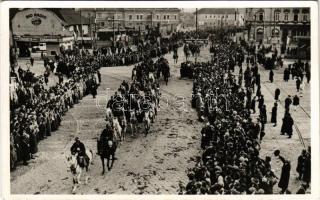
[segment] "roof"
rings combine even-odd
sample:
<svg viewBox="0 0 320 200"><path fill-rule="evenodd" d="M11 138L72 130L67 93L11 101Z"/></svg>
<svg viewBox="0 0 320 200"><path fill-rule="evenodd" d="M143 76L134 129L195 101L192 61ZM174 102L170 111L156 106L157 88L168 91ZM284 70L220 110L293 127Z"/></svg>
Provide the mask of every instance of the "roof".
<svg viewBox="0 0 320 200"><path fill-rule="evenodd" d="M202 9L198 10L198 14L233 14L237 11L235 9L231 8L200 8ZM193 13L196 14L196 12Z"/></svg>
<svg viewBox="0 0 320 200"><path fill-rule="evenodd" d="M87 17L81 16L79 11L75 11L74 9L60 9L57 11L58 16L61 17L62 17L62 20L66 22L67 25L87 24L90 24L90 20ZM60 13L60 16L59 15Z"/></svg>
<svg viewBox="0 0 320 200"><path fill-rule="evenodd" d="M80 21L80 12L73 9L69 9L51 8L40 8L38 9L50 11L57 15L66 25L86 24L90 24L90 22L89 18L82 16ZM13 19L16 14L17 13L28 9L30 8L22 9L12 9L11 7L10 12L10 19Z"/></svg>

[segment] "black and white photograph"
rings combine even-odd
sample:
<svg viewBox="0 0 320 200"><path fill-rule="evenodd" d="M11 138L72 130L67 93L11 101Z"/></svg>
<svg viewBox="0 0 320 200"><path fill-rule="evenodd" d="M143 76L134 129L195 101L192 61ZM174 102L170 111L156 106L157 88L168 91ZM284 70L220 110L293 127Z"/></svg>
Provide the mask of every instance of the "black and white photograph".
<svg viewBox="0 0 320 200"><path fill-rule="evenodd" d="M319 68L313 49L317 40L317 21L312 20L312 15L318 16L315 4L287 4L276 6L269 4L238 6L208 5L204 2L183 7L183 2L171 5L169 1L154 6L136 2L134 6L119 4L90 4L86 7L74 3L73 7L56 4L49 7L42 3L37 6L19 5L9 6L7 19L9 48L1 51L7 51L9 65L1 67L8 69L8 83L7 130L2 132L8 140L7 160L8 191L10 195L200 195L311 195L320 186L312 184L314 179L319 179L318 170L312 170L313 162L319 163L319 135L319 123L318 112Z"/></svg>

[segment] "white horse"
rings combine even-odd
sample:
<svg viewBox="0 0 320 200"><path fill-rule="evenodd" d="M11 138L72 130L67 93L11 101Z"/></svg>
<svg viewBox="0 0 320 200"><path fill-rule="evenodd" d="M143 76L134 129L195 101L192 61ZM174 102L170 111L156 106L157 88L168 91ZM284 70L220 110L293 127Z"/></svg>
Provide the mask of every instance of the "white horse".
<svg viewBox="0 0 320 200"><path fill-rule="evenodd" d="M120 117L120 120L118 120L119 124L121 128L121 140L125 141L123 140L125 140L125 135L127 131L127 121L124 113L123 116Z"/></svg>
<svg viewBox="0 0 320 200"><path fill-rule="evenodd" d="M131 136L133 136L133 131L136 132L137 128L137 123L138 123L135 110L130 110L130 118L129 122L130 121L129 123L131 132Z"/></svg>
<svg viewBox="0 0 320 200"><path fill-rule="evenodd" d="M121 141L121 139L122 129L118 120L116 117L113 117L112 122L114 132L116 137L115 139L119 141Z"/></svg>
<svg viewBox="0 0 320 200"><path fill-rule="evenodd" d="M156 112L156 107L155 102L153 102L150 104L149 117L150 118L152 123L154 123L155 118L157 111Z"/></svg>
<svg viewBox="0 0 320 200"><path fill-rule="evenodd" d="M145 129L145 135L147 135L150 129L150 122L151 124L150 115L150 111L145 111L143 121Z"/></svg>
<svg viewBox="0 0 320 200"><path fill-rule="evenodd" d="M67 164L71 171L73 176L73 186L72 193L75 194L77 187L78 184L81 184L81 181L80 181L83 171L85 171L87 176L86 175L85 184L89 183L88 182L89 176L88 172L93 159L93 153L91 149L90 150L86 150L86 153L89 158L89 160L87 164L86 165L83 163L87 162L83 159L86 159L82 156L79 157L79 163L78 160L78 153L74 154L75 155L67 156L66 158Z"/></svg>
<svg viewBox="0 0 320 200"><path fill-rule="evenodd" d="M110 121L110 123L113 117L113 114L111 109L110 108L106 108L106 121Z"/></svg>

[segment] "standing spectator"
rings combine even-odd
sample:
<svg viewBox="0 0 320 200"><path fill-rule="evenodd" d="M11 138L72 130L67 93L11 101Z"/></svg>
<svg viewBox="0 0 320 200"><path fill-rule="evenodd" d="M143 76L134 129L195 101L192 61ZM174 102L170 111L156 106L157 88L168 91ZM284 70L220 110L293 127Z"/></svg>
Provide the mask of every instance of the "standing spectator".
<svg viewBox="0 0 320 200"><path fill-rule="evenodd" d="M271 116L271 123L274 123L274 127L277 126L277 107L278 105L275 101L274 106L272 109Z"/></svg>
<svg viewBox="0 0 320 200"><path fill-rule="evenodd" d="M279 99L280 95L280 90L278 87L275 91L275 101L280 101L280 97Z"/></svg>
<svg viewBox="0 0 320 200"><path fill-rule="evenodd" d="M251 102L251 108L253 111L253 113L256 113L256 108L255 110L256 104L256 97L254 97Z"/></svg>
<svg viewBox="0 0 320 200"><path fill-rule="evenodd" d="M302 180L303 175L305 170L305 164L307 151L304 149L303 149L300 156L299 155L296 169L297 173L298 171L299 177L298 175L298 180Z"/></svg>
<svg viewBox="0 0 320 200"><path fill-rule="evenodd" d="M298 76L296 82L296 87L298 93L300 90L301 80Z"/></svg>
<svg viewBox="0 0 320 200"><path fill-rule="evenodd" d="M258 100L258 107L261 111L263 104L264 106L264 97L265 96L261 95Z"/></svg>
<svg viewBox="0 0 320 200"><path fill-rule="evenodd" d="M281 135L284 135L285 133L289 136L287 137L290 138L292 137L293 129L294 122L290 114L291 113L286 112L284 117L283 119L283 123L281 129Z"/></svg>
<svg viewBox="0 0 320 200"><path fill-rule="evenodd" d="M302 179L306 184L306 188L308 188L311 180L311 148L309 145L308 150L306 154L305 165L305 169Z"/></svg>
<svg viewBox="0 0 320 200"><path fill-rule="evenodd" d="M34 63L34 58L30 56L30 61L32 67Z"/></svg>
<svg viewBox="0 0 320 200"><path fill-rule="evenodd" d="M296 111L298 106L299 106L299 98L296 94L293 98L293 101L294 111Z"/></svg>
<svg viewBox="0 0 320 200"><path fill-rule="evenodd" d="M270 69L269 76L269 80L272 84L274 80L274 73L272 69Z"/></svg>
<svg viewBox="0 0 320 200"><path fill-rule="evenodd" d="M291 97L289 94L288 96L285 100L285 107L286 111L289 111L290 107L290 106L292 103Z"/></svg>
<svg viewBox="0 0 320 200"><path fill-rule="evenodd" d="M284 80L285 82L289 82L288 81L290 77L290 71L287 67L284 71L283 81Z"/></svg>
<svg viewBox="0 0 320 200"><path fill-rule="evenodd" d="M260 110L260 115L261 123L263 124L263 128L266 123L267 121L267 116L266 105L263 105Z"/></svg>
<svg viewBox="0 0 320 200"><path fill-rule="evenodd" d="M307 81L308 84L310 81L311 75L310 66L307 61L305 65L305 69Z"/></svg>
<svg viewBox="0 0 320 200"><path fill-rule="evenodd" d="M281 188L281 192L280 193L282 194L286 192L290 192L288 191L288 187L290 178L291 165L289 160L284 159L280 154L280 151L278 150L276 150L275 154L276 156L278 152L279 158L283 164L281 172L280 181L279 179L278 187Z"/></svg>

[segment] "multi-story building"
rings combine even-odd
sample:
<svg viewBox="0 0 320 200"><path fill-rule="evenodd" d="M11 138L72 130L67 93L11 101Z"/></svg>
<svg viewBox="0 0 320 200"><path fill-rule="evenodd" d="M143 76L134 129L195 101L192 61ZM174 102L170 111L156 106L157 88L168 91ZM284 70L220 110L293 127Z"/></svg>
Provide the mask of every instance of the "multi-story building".
<svg viewBox="0 0 320 200"><path fill-rule="evenodd" d="M180 10L176 8L99 8L95 9L81 9L82 16L90 17L94 16L97 30L104 28L110 30L110 29L121 30L129 30L144 31L151 27L159 26L162 32L175 31L177 27L180 22Z"/></svg>
<svg viewBox="0 0 320 200"><path fill-rule="evenodd" d="M301 54L306 54L303 56L308 56L308 51L310 52L310 8L247 8L245 15L246 23L246 27L248 31L248 40L257 44L259 43L265 46L271 46L279 52L287 54L290 54L294 51Z"/></svg>
<svg viewBox="0 0 320 200"><path fill-rule="evenodd" d="M237 9L229 8L203 8L193 13L198 15L197 16L198 24L199 29L212 29L227 28L243 26L244 24L244 14Z"/></svg>

